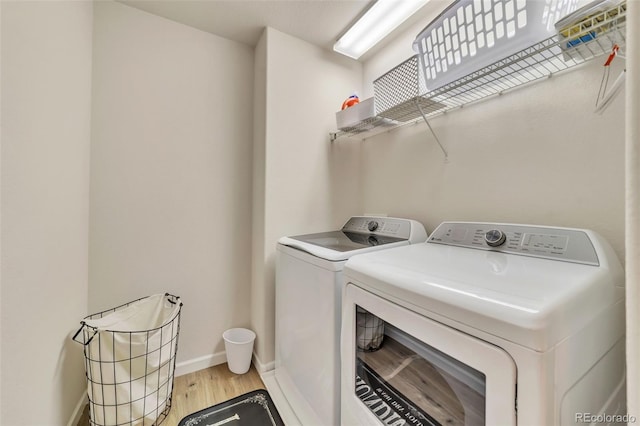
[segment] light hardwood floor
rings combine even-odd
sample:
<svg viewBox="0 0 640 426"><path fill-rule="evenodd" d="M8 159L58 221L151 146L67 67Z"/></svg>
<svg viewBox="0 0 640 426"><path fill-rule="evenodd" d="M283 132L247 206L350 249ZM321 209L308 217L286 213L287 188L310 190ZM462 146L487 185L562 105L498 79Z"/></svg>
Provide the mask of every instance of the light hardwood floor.
<svg viewBox="0 0 640 426"><path fill-rule="evenodd" d="M451 426L470 424L482 424L484 417L484 398L470 387L445 371L438 368L389 336L385 336L384 345L376 352L358 352L358 357L371 367L389 384L441 424Z"/></svg>
<svg viewBox="0 0 640 426"><path fill-rule="evenodd" d="M167 418L163 421L162 426L176 426L182 418L192 413L251 391L266 388L253 364L247 374L237 375L229 371L226 363L181 376L174 379L174 387L171 410ZM89 426L88 404L77 426Z"/></svg>

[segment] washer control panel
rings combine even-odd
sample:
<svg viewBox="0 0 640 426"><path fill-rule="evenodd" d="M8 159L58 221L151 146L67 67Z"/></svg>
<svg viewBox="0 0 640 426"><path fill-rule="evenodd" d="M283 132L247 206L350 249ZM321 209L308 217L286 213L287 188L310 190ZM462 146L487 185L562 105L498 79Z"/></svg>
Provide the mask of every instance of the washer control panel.
<svg viewBox="0 0 640 426"><path fill-rule="evenodd" d="M342 231L345 232L354 232L381 235L405 239L409 239L411 232L411 221L396 218L376 217L351 217L348 222L343 226Z"/></svg>
<svg viewBox="0 0 640 426"><path fill-rule="evenodd" d="M563 228L554 228L531 225L523 225L484 223L456 222L444 222L433 232L427 242L432 243L488 250L564 261L598 266L599 262L594 246L588 234L583 230Z"/></svg>

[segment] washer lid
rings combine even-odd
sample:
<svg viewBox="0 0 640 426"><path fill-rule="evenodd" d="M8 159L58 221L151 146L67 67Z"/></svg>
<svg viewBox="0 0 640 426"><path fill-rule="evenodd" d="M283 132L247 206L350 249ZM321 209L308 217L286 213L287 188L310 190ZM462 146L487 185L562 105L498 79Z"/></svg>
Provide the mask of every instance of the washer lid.
<svg viewBox="0 0 640 426"><path fill-rule="evenodd" d="M380 235L359 233L346 231L334 231L289 237L291 239L326 248L332 250L342 252L347 252L373 246L383 245L408 240L405 238L399 238Z"/></svg>
<svg viewBox="0 0 640 426"><path fill-rule="evenodd" d="M387 248L407 244L413 242L425 242L427 235L423 226L415 221L407 219L380 217L356 216L349 219L340 231L333 231L301 235L281 238L279 244L296 248L318 257L332 261L340 261L345 260L357 253L363 253L379 249L383 246Z"/></svg>
<svg viewBox="0 0 640 426"><path fill-rule="evenodd" d="M390 247L409 244L407 239L365 234L343 232L343 231L328 232L304 235L292 237L284 237L279 240L279 244L291 247L305 252L317 257L331 261L341 261L346 260L355 254L364 253L381 248L380 246Z"/></svg>
<svg viewBox="0 0 640 426"><path fill-rule="evenodd" d="M455 321L542 352L586 325L588 321L623 298L624 272L609 246L596 234L587 232L600 261L598 266L462 247L428 243L414 245L357 256L347 261L344 272L346 280L418 312L432 312Z"/></svg>

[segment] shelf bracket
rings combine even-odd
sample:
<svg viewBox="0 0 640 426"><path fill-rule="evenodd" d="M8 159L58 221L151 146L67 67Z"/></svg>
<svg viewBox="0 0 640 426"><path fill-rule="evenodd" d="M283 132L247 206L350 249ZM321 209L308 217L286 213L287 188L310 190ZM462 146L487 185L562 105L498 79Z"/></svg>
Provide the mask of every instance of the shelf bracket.
<svg viewBox="0 0 640 426"><path fill-rule="evenodd" d="M446 150L443 146L433 129L430 124L417 98L414 101L414 102L424 121L427 125L437 143L442 151L444 155L445 161L446 163L448 160L448 154Z"/></svg>

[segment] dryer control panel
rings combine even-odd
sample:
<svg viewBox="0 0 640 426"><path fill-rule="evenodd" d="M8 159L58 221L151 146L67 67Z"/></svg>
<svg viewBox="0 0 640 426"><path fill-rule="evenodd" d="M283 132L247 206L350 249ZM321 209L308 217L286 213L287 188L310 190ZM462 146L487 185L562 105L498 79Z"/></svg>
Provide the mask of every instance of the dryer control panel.
<svg viewBox="0 0 640 426"><path fill-rule="evenodd" d="M426 242L502 252L507 253L599 266L598 257L593 244L587 232L583 230L566 228L554 228L531 225L524 225L488 223L452 222L442 222Z"/></svg>

